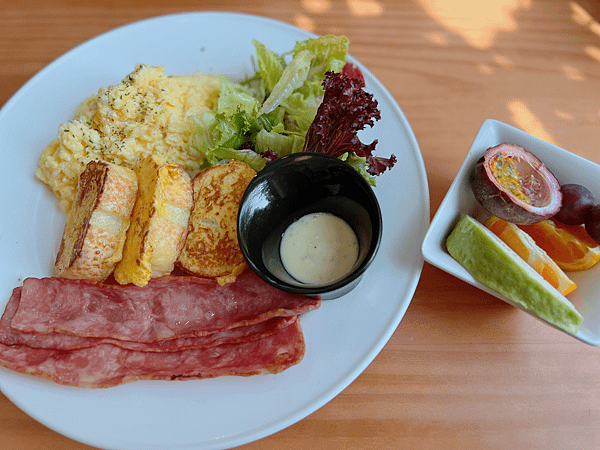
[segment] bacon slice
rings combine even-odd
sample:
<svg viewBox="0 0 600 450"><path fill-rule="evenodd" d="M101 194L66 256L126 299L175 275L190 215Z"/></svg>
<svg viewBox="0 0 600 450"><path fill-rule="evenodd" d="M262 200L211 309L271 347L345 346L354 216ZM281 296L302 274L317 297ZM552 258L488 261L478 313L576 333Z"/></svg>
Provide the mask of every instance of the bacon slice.
<svg viewBox="0 0 600 450"><path fill-rule="evenodd" d="M170 276L151 280L146 287L108 285L88 281L57 278L26 279L23 284L19 306L11 322L12 328L26 333L48 333L55 332L87 337L100 337L147 343L185 336L201 336L262 322L274 317L291 317L320 307L320 298L287 293L273 287L248 270L238 277L236 282L221 286L213 280L187 276L176 277Z"/></svg>
<svg viewBox="0 0 600 450"><path fill-rule="evenodd" d="M128 350L109 344L104 344L82 349L69 351L36 349L23 345L8 345L0 344L0 365L19 372L49 379L57 383L88 388L105 388L143 379L163 380L211 378L224 375L247 376L261 374L278 373L298 363L304 355L305 345L299 320L295 319L292 324L281 331L262 339L240 344L229 344L203 349L164 353L141 352Z"/></svg>
<svg viewBox="0 0 600 450"><path fill-rule="evenodd" d="M24 345L34 348L39 348L63 350L70 350L84 348L107 343L127 349L139 351L161 352L178 351L189 349L207 348L218 345L239 343L260 339L275 333L289 325L295 320L295 316L287 317L277 317L255 324L233 328L222 332L217 332L203 336L190 336L148 343L120 340L108 338L83 337L54 332L42 334L34 333L24 333L10 327L10 323L19 306L22 288L18 287L14 291L0 320L0 343L7 345Z"/></svg>

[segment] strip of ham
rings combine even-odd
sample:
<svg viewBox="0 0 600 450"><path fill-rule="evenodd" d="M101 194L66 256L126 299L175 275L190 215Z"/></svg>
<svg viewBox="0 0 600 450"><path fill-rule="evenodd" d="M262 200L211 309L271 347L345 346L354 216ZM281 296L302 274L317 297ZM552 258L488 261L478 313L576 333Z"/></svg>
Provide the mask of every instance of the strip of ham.
<svg viewBox="0 0 600 450"><path fill-rule="evenodd" d="M209 348L165 353L158 353L133 351L109 344L103 344L71 351L36 349L23 345L8 345L0 344L0 364L15 371L49 379L60 384L89 388L105 388L143 379L163 380L211 378L226 375L247 376L261 374L278 373L298 363L304 355L305 345L299 320L295 319L292 324L277 333L259 340L238 344L227 344Z"/></svg>
<svg viewBox="0 0 600 450"><path fill-rule="evenodd" d="M239 343L260 339L275 333L293 323L295 316L287 317L275 317L259 323L234 328L221 332L217 332L203 336L197 336L182 337L149 343L126 341L108 338L83 337L53 332L43 334L33 333L25 333L11 328L10 324L19 306L22 288L14 288L12 295L0 320L0 343L7 345L24 345L34 348L39 348L63 350L71 350L109 343L127 349L139 351L168 352L210 347L218 345Z"/></svg>
<svg viewBox="0 0 600 450"><path fill-rule="evenodd" d="M261 279L252 271L245 271L235 282L221 286L213 280L187 276L176 277L171 276L154 279L146 287L109 285L85 281L59 278L26 279L23 284L19 306L11 322L11 327L22 332L31 333L50 333L55 332L86 337L99 337L147 343L187 336L204 336L238 327L259 323L275 317L292 317L320 307L320 298L287 293L273 287Z"/></svg>

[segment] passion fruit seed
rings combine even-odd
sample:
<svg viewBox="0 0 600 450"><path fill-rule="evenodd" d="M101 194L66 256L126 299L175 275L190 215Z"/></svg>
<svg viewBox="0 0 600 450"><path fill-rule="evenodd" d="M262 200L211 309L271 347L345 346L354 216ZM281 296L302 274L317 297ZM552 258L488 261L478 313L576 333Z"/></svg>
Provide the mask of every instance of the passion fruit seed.
<svg viewBox="0 0 600 450"><path fill-rule="evenodd" d="M566 184L561 186L562 200L562 205L559 211L555 216L556 219L562 223L570 225L580 225L584 223L587 212L594 206L595 200L593 195L590 190L583 186L576 184Z"/></svg>
<svg viewBox="0 0 600 450"><path fill-rule="evenodd" d="M471 187L478 202L489 212L497 217L516 224L530 224L539 222L555 215L560 210L562 197L559 183L549 169L534 154L515 144L509 143L503 143L497 146L487 149L484 155L478 160L473 169L471 177Z"/></svg>
<svg viewBox="0 0 600 450"><path fill-rule="evenodd" d="M600 204L597 204L589 210L586 216L584 224L585 229L590 237L600 244Z"/></svg>

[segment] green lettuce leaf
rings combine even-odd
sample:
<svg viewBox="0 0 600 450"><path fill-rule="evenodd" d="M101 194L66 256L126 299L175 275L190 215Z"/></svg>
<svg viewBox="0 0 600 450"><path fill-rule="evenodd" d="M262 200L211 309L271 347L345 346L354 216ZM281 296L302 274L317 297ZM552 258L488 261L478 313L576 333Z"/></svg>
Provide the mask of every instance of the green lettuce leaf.
<svg viewBox="0 0 600 450"><path fill-rule="evenodd" d="M267 49L265 45L258 41L254 40L253 43L255 48L259 73L264 85L266 92L270 93L281 77L284 71L286 64L283 56L277 54L271 50Z"/></svg>
<svg viewBox="0 0 600 450"><path fill-rule="evenodd" d="M295 55L308 50L314 57L309 74L309 78L313 78L324 79L325 73L330 70L334 72L340 72L345 65L349 44L349 39L344 36L327 35L312 39L297 42L292 52Z"/></svg>
<svg viewBox="0 0 600 450"><path fill-rule="evenodd" d="M257 152L262 153L268 151L276 152L281 157L293 153L302 151L305 139L304 135L298 134L287 134L274 131L269 132L263 129L257 134L255 142L255 148Z"/></svg>
<svg viewBox="0 0 600 450"><path fill-rule="evenodd" d="M340 159L346 162L359 172L367 181L369 185L375 187L377 183L376 182L376 177L372 175L367 172L368 165L365 157L358 156L354 153L346 153L339 158Z"/></svg>
<svg viewBox="0 0 600 450"><path fill-rule="evenodd" d="M312 57L308 51L302 51L295 56L289 65L287 65L269 96L265 101L258 113L260 115L268 113L278 106L292 94L296 90L303 86L307 78L310 68Z"/></svg>
<svg viewBox="0 0 600 450"><path fill-rule="evenodd" d="M330 35L298 42L292 50L283 54L277 54L258 41L253 41L256 53L255 74L239 83L220 75L220 94L216 113L206 113L194 119L195 125L191 138L191 145L203 159L206 166L213 166L223 160L236 159L249 163L256 171L265 166L267 159L260 154L267 151L275 152L280 156L303 150L306 133L315 116L324 92L322 85L327 71L332 70L338 72L344 67L349 43L347 38Z"/></svg>

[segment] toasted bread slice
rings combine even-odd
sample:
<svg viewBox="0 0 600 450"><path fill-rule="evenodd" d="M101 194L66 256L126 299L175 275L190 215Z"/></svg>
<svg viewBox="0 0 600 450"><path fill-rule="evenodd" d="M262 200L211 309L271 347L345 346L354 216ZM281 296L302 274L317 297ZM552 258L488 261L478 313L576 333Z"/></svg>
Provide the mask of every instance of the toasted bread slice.
<svg viewBox="0 0 600 450"><path fill-rule="evenodd" d="M115 280L121 284L133 283L139 286L145 286L150 279L170 274L185 242L190 214L193 203L193 196L190 177L181 165L163 163L160 159L154 156L149 156L142 161L136 170L139 186L138 193L124 247L122 260L118 263L114 271Z"/></svg>
<svg viewBox="0 0 600 450"><path fill-rule="evenodd" d="M190 218L189 229L186 244L178 259L177 265L185 271L198 276L215 278L221 284L233 282L246 266L245 260L240 250L237 238L237 217L240 202L246 188L256 173L247 163L232 160L230 163L216 166L205 170L196 175L192 182L194 194L194 207Z"/></svg>
<svg viewBox="0 0 600 450"><path fill-rule="evenodd" d="M137 189L137 178L133 170L102 161L90 161L79 176L75 198L66 223L55 264L57 275L65 278L104 281L110 274L115 266L121 259L127 230L130 223L130 216L135 202Z"/></svg>

